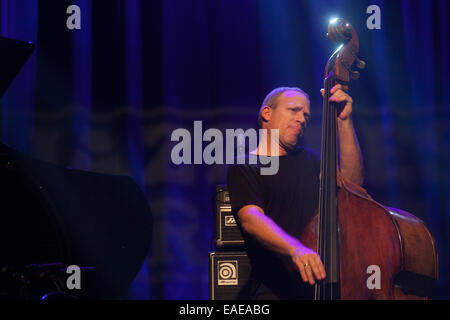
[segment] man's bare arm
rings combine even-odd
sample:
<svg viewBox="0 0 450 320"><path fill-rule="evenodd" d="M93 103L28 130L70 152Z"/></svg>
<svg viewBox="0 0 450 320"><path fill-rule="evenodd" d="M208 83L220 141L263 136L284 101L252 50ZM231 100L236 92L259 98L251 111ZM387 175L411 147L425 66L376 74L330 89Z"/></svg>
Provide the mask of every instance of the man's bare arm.
<svg viewBox="0 0 450 320"><path fill-rule="evenodd" d="M345 103L344 107L339 114L337 123L339 140L339 162L342 175L344 176L354 183L358 185L362 186L364 179L363 164L361 152L351 117L353 101L346 91L347 87L342 86L341 84L337 84L330 90L331 96L329 100L330 102L341 103ZM321 89L322 96L325 90Z"/></svg>
<svg viewBox="0 0 450 320"><path fill-rule="evenodd" d="M250 235L268 249L284 256L290 257L300 272L303 281L315 284L315 279L320 280L326 278L325 270L319 256L312 250L303 245L299 240L289 235L281 228L269 217L265 215L263 210L259 207L254 205L249 205L240 209L238 213L239 220L244 231Z"/></svg>
<svg viewBox="0 0 450 320"><path fill-rule="evenodd" d="M362 186L364 179L362 157L359 145L353 125L351 117L345 120L338 119L339 146L340 164L340 169L342 174L351 181L357 185Z"/></svg>

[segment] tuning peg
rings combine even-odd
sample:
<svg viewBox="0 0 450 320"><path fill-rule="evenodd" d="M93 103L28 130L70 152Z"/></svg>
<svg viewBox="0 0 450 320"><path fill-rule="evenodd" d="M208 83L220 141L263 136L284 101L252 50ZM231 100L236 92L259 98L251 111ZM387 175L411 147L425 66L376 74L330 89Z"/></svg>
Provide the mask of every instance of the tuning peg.
<svg viewBox="0 0 450 320"><path fill-rule="evenodd" d="M356 67L361 70L362 68L363 70L366 66L366 63L362 60L361 60L358 58L356 58Z"/></svg>
<svg viewBox="0 0 450 320"><path fill-rule="evenodd" d="M354 79L354 80L359 78L360 77L360 73L357 71L350 70L351 78Z"/></svg>

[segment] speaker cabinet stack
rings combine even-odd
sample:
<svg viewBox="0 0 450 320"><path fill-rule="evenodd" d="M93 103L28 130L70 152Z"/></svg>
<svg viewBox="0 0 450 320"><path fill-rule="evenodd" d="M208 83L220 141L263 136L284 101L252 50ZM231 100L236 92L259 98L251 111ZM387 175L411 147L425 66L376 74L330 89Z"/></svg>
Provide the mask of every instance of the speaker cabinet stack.
<svg viewBox="0 0 450 320"><path fill-rule="evenodd" d="M236 300L245 298L244 293L250 275L251 267L249 259L246 252L244 240L232 212L229 194L226 185L217 185L215 195L215 211L216 231L214 244L216 249L209 253L209 295L211 300Z"/></svg>

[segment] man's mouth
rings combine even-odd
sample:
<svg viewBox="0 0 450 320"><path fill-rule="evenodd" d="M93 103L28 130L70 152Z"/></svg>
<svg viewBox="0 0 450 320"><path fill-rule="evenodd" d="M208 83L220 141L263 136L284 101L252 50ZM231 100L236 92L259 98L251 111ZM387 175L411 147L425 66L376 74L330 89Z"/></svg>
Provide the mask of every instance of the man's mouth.
<svg viewBox="0 0 450 320"><path fill-rule="evenodd" d="M295 134L300 135L302 134L302 128L300 127L293 127L292 129L294 130Z"/></svg>

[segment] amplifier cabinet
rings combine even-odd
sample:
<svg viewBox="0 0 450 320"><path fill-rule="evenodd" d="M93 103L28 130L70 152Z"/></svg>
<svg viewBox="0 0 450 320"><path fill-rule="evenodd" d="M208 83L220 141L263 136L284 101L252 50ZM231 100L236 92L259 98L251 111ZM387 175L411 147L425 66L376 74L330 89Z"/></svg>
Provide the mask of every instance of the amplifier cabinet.
<svg viewBox="0 0 450 320"><path fill-rule="evenodd" d="M209 295L211 300L234 300L245 299L248 282L251 270L251 264L246 252L210 252L209 257Z"/></svg>
<svg viewBox="0 0 450 320"><path fill-rule="evenodd" d="M216 205L215 209L216 231L216 240L215 242L217 250L235 250L233 249L245 250L244 246L245 246L244 240L241 232L233 215L228 191L225 185L218 185L216 188Z"/></svg>

